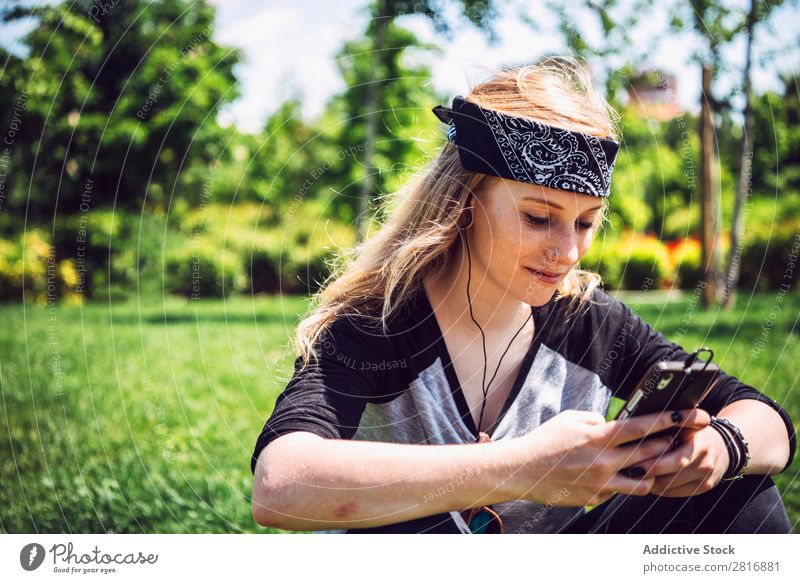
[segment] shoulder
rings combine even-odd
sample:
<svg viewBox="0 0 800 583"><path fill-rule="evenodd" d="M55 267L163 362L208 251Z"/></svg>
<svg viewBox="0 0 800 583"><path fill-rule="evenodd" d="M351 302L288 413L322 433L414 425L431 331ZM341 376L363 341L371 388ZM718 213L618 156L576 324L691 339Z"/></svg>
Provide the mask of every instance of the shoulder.
<svg viewBox="0 0 800 583"><path fill-rule="evenodd" d="M381 355L392 348L391 336L383 330L379 319L356 314L341 314L320 333L317 343L317 348L321 355L335 356L340 359L348 357L366 357L370 355Z"/></svg>
<svg viewBox="0 0 800 583"><path fill-rule="evenodd" d="M612 326L620 322L629 320L634 314L622 301L598 288L593 290L589 298L582 301L578 298L566 296L555 299L541 309L541 313L550 319L576 326L581 328L603 326Z"/></svg>
<svg viewBox="0 0 800 583"><path fill-rule="evenodd" d="M581 302L576 298L561 297L536 310L537 327L542 330L543 339L549 346L568 346L575 350L599 349L606 350L612 347L620 349L644 335L648 335L647 325L621 300L600 289L595 289L589 298Z"/></svg>

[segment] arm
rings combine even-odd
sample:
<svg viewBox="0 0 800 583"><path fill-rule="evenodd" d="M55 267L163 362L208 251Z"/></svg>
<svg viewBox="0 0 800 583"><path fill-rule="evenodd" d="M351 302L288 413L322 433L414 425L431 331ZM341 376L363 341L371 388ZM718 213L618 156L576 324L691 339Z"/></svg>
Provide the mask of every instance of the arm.
<svg viewBox="0 0 800 583"><path fill-rule="evenodd" d="M653 479L632 479L618 474L620 469L650 458L667 448L670 440L659 437L633 446L627 443L677 424L698 429L708 425L708 415L700 410L684 411L683 419L673 418L671 413L647 415L620 422L606 423L601 415L579 411L564 411L521 438L478 444L440 445L412 445L328 439L303 431L282 435L263 449L256 463L253 492L253 516L258 524L292 530L316 530L336 528L364 528L407 521L416 518L519 499L545 503L557 499L560 506L578 506L600 503L618 492L645 495L653 485Z"/></svg>
<svg viewBox="0 0 800 583"><path fill-rule="evenodd" d="M777 474L787 467L794 454L795 438L793 425L785 411L773 400L731 375L720 370L720 381L700 405L703 409L720 418L726 418L739 427L749 444L751 459L746 474ZM648 460L640 466L647 471L647 476L656 478L652 494L676 497L697 495L709 490L719 483L728 467L729 457L722 438L712 427L695 431L683 431L680 436L682 445L658 459ZM621 396L628 396L636 382L654 362L661 360L685 360L689 355L682 347L664 338L619 302L614 307L631 332L626 337L625 358L625 373L621 381Z"/></svg>
<svg viewBox="0 0 800 583"><path fill-rule="evenodd" d="M719 484L729 466L729 456L721 436L711 426L697 431L685 431L681 434L684 444L674 452L645 462L641 465L655 481L652 493L669 497L681 497L697 495L706 492ZM778 412L765 403L751 399L742 399L724 407L717 416L729 420L738 426L747 442L751 457L745 475L767 475L780 473L789 461L790 449L786 426Z"/></svg>
<svg viewBox="0 0 800 583"><path fill-rule="evenodd" d="M263 450L256 464L253 493L253 516L258 524L292 530L318 530L342 528L365 528L401 522L450 511L481 506L514 499L515 495L508 480L514 469L508 441L478 444L429 446L327 439L307 432L296 432L281 436ZM298 451L302 451L302 462L298 463Z"/></svg>
<svg viewBox="0 0 800 583"><path fill-rule="evenodd" d="M733 403L722 409L717 417L728 419L738 427L747 441L749 452L751 456L746 474L770 475L780 473L788 460L789 454L789 442L786 428L780 415L771 407L762 402L749 399L744 399ZM725 457L727 469L727 453ZM723 440L719 439L721 445Z"/></svg>

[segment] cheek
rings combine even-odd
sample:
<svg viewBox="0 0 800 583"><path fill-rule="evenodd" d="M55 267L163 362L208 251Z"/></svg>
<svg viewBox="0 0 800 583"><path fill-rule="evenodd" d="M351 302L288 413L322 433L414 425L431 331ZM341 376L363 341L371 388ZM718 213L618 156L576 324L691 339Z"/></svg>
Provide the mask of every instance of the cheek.
<svg viewBox="0 0 800 583"><path fill-rule="evenodd" d="M579 256L582 258L586 253L589 249L593 241L595 233L594 229L590 229L583 234L580 234L578 240L578 246Z"/></svg>

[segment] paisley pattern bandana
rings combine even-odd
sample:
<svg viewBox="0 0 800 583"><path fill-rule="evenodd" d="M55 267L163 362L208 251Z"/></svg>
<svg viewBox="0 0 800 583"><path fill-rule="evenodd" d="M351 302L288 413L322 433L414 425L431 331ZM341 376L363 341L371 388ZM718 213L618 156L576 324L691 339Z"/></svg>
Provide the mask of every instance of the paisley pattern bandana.
<svg viewBox="0 0 800 583"><path fill-rule="evenodd" d="M595 196L609 196L611 178L619 146L618 142L560 128L484 108L457 96L453 100L452 109L437 105L433 111L442 122L449 124L447 138L457 146L461 163L466 169L508 179Z"/></svg>

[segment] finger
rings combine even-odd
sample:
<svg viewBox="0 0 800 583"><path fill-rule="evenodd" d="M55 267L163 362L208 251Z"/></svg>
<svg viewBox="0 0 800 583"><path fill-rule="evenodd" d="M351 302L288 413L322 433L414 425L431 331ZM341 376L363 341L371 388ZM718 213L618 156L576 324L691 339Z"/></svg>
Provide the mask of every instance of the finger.
<svg viewBox="0 0 800 583"><path fill-rule="evenodd" d="M569 410L569 413L578 421L593 425L602 425L606 423L605 417L599 413L579 410Z"/></svg>
<svg viewBox="0 0 800 583"><path fill-rule="evenodd" d="M658 459L663 455L668 452L673 442L672 437L659 437L645 440L634 445L624 445L614 449L611 453L617 468L620 469L636 465L645 460Z"/></svg>
<svg viewBox="0 0 800 583"><path fill-rule="evenodd" d="M661 493L695 482L700 481L705 477L696 472L690 470L686 471L654 477L653 493Z"/></svg>
<svg viewBox="0 0 800 583"><path fill-rule="evenodd" d="M650 434L672 428L694 427L701 428L710 424L710 416L704 411L696 408L677 411L668 411L620 420L611 421L605 424L605 429L611 446L615 447L624 443L640 439Z"/></svg>
<svg viewBox="0 0 800 583"><path fill-rule="evenodd" d="M700 408L696 408L692 410L694 414L687 416L684 422L679 424L680 430L691 430L696 431L701 430L710 425L711 415L706 411Z"/></svg>
<svg viewBox="0 0 800 583"><path fill-rule="evenodd" d="M654 484L654 479L650 477L634 478L627 477L618 473L607 482L605 487L619 493L641 496L649 494Z"/></svg>
<svg viewBox="0 0 800 583"><path fill-rule="evenodd" d="M687 441L675 449L662 456L644 460L637 465L645 470L647 476L655 478L659 476L678 473L691 466L694 461L695 455L695 446L691 441Z"/></svg>

